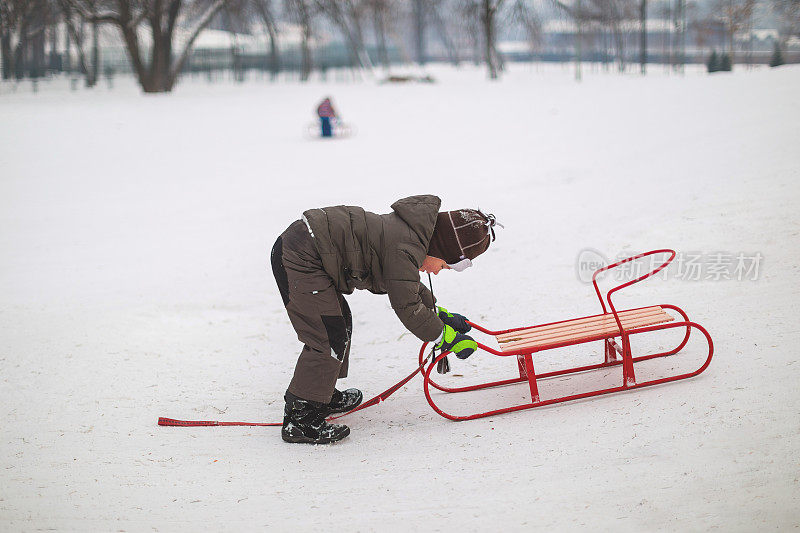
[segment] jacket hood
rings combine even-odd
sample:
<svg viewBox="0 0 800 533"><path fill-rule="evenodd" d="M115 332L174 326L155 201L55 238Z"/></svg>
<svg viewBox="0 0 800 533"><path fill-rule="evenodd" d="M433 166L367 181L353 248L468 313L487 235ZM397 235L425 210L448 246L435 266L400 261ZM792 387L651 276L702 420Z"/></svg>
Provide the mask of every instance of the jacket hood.
<svg viewBox="0 0 800 533"><path fill-rule="evenodd" d="M401 199L393 203L391 207L396 214L414 231L419 238L423 246L427 249L435 227L438 213L441 205L441 201L439 197L432 195L418 195Z"/></svg>

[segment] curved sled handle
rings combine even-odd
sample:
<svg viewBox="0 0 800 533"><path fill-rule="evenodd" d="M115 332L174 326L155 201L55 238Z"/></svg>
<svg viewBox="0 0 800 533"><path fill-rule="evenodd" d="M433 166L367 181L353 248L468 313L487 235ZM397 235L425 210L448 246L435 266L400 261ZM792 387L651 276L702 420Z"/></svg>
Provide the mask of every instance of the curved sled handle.
<svg viewBox="0 0 800 533"><path fill-rule="evenodd" d="M595 271L592 278L592 282L602 307L604 313L608 312L605 303L607 301L611 310L620 329L622 332L622 326L615 308L611 300L612 294L622 289L654 275L668 266L676 256L676 251L669 249L657 249L633 256L601 268ZM669 257L665 259L662 263L645 274L637 278L614 287L606 292L605 302L597 284L597 275L604 271L609 270L623 264L645 257L651 256L657 254L669 254Z"/></svg>

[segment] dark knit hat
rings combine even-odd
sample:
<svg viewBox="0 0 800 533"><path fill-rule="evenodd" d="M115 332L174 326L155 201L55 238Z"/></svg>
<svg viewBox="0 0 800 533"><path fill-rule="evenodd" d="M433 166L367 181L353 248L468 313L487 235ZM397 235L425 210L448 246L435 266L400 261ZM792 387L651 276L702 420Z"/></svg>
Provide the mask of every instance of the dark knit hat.
<svg viewBox="0 0 800 533"><path fill-rule="evenodd" d="M484 214L480 210L470 209L459 209L461 210L439 212L432 237L429 244L428 255L442 259L448 264L452 265L464 259L474 259L489 248L490 243L495 239L494 228L496 220L493 214Z"/></svg>

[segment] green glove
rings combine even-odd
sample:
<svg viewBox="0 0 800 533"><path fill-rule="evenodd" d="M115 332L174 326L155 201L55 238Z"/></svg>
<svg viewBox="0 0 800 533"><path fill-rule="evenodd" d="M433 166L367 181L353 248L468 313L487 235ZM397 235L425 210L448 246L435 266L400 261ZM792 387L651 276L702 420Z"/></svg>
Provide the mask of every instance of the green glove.
<svg viewBox="0 0 800 533"><path fill-rule="evenodd" d="M472 328L467 322L468 319L464 316L460 314L450 312L443 307L437 306L437 314L442 321L456 330L461 333L466 333Z"/></svg>
<svg viewBox="0 0 800 533"><path fill-rule="evenodd" d="M472 337L456 331L453 327L445 324L441 341L435 347L437 350L453 352L459 359L465 359L471 355L477 348L477 343Z"/></svg>

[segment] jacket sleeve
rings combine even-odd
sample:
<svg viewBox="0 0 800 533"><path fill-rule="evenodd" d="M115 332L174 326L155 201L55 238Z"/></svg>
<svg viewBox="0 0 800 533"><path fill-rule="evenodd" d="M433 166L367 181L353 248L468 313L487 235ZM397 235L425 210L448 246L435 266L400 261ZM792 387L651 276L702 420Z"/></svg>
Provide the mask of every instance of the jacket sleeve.
<svg viewBox="0 0 800 533"><path fill-rule="evenodd" d="M385 281L391 306L405 327L422 341L430 341L435 340L441 335L444 325L433 310L422 300L434 301L431 293L420 283L419 278L418 268L408 253L402 250L396 250L392 259L392 276Z"/></svg>

